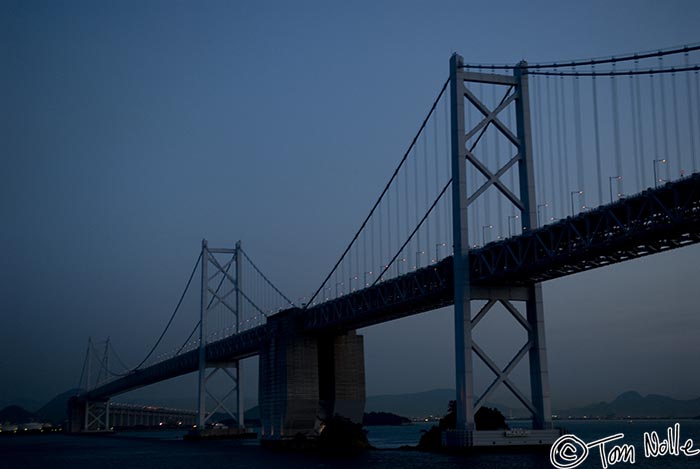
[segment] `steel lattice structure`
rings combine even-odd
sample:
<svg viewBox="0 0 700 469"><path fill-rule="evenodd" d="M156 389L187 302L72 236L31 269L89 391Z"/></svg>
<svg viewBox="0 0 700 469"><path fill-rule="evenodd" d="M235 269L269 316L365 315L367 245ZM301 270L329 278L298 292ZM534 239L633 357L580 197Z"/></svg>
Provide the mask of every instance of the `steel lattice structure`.
<svg viewBox="0 0 700 469"><path fill-rule="evenodd" d="M526 285L556 278L700 242L700 173L684 179L560 221L532 231L470 251L469 261L473 298L486 298L503 289L504 283ZM449 257L440 262L399 277L307 309L289 308L275 316L296 316L306 330L319 333L325 330L351 330L435 309L453 304L453 258ZM132 373L92 390L88 395L88 399L99 399L198 370L198 353L196 349ZM217 362L256 355L258 349L274 332L273 326L269 323L206 345L206 361ZM522 288L513 287L510 296L525 300L527 295Z"/></svg>

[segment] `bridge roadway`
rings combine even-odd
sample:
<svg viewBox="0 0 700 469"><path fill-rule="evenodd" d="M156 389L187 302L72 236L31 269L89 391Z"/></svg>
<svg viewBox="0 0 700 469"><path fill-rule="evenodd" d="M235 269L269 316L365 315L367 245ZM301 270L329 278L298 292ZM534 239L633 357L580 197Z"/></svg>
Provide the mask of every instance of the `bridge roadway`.
<svg viewBox="0 0 700 469"><path fill-rule="evenodd" d="M544 281L700 242L700 173L685 178L553 223L470 251L470 279L473 298L478 298L481 290L507 286L517 298L518 286ZM206 352L208 362L224 362L256 355L260 347L275 334L285 332L278 330L281 319L294 319L307 332L347 331L451 305L453 301L453 257L448 257L437 263L307 309L290 308L270 317L266 324L208 344ZM157 382L196 371L198 367L198 351L196 349L119 378L90 391L86 397L90 400L99 400Z"/></svg>

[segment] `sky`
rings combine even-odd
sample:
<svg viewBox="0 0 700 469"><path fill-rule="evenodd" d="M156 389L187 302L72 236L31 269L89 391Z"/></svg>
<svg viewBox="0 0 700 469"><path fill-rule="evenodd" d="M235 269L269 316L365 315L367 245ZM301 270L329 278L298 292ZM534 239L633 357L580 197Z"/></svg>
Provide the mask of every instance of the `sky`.
<svg viewBox="0 0 700 469"><path fill-rule="evenodd" d="M693 1L312 2L56 1L1 1L0 6L0 97L0 157L2 161L0 192L0 403L36 406L78 383L88 337L111 340L126 363L138 363L163 328L199 252L202 237L217 246L232 246L239 239L259 267L292 299L308 296L317 288L391 174L448 73L449 56L456 51L472 63L531 62L593 57L696 43L700 4ZM553 404L566 406L611 399L629 389L687 399L700 396L696 333L699 329L697 279L700 272L700 248L696 246L545 283L543 288ZM371 395L454 387L452 311L441 310L364 329L367 392ZM147 398L195 394L193 380L188 378L140 391ZM481 334L496 345L506 335L496 314ZM255 395L255 361L249 361L247 395ZM195 322L194 310L173 331L185 335Z"/></svg>

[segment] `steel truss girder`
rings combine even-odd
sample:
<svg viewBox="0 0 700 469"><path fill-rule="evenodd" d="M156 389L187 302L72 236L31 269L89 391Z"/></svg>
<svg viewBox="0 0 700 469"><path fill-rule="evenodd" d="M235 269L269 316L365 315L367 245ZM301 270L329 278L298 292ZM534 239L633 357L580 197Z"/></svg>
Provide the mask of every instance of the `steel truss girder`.
<svg viewBox="0 0 700 469"><path fill-rule="evenodd" d="M452 272L452 263L443 261L438 263L369 287L306 309L303 320L304 328L309 331L338 328L339 329L352 329L369 326L381 322L449 305L453 301L450 295Z"/></svg>
<svg viewBox="0 0 700 469"><path fill-rule="evenodd" d="M482 248L470 251L470 269L472 281L498 284L505 283L526 284L543 281L699 242L700 238L700 174L695 174L681 180L625 198L612 204L596 208L505 240L494 242Z"/></svg>
<svg viewBox="0 0 700 469"><path fill-rule="evenodd" d="M92 390L87 394L87 398L92 400L104 398L126 392L130 390L196 371L198 370L198 348L134 372ZM209 342L206 346L206 358L208 363L217 363L243 359L257 354L261 345L269 340L271 335L271 328L265 324L213 342Z"/></svg>
<svg viewBox="0 0 700 469"><path fill-rule="evenodd" d="M505 240L469 252L472 299L488 298L490 285L494 288L493 292L506 291L512 299L525 300L527 295L517 289L504 287L504 283L524 286L615 263L700 242L700 175L694 175L613 203ZM277 313L281 318L291 314L299 317L309 331L355 329L453 304L453 258L449 257L437 263L402 276L304 310L293 308ZM129 374L92 390L85 396L90 400L97 400L195 371L198 367L198 351L194 350ZM257 354L261 344L267 343L274 332L268 325L262 325L205 345L207 361L223 361L244 358Z"/></svg>
<svg viewBox="0 0 700 469"><path fill-rule="evenodd" d="M303 326L306 331L336 330L341 331L356 329L443 307L452 305L454 300L453 279L453 257L448 257L437 263L338 298L306 309L302 316ZM512 299L522 301L530 300L530 294L526 288L518 287L512 288L500 286L489 287L473 286L471 290L471 298L475 300L495 298L496 301ZM275 316L284 317L285 311Z"/></svg>
<svg viewBox="0 0 700 469"><path fill-rule="evenodd" d="M473 299L488 298L487 287L493 285L496 291L507 290L503 283L522 286L700 242L700 175L695 175L621 200L611 205L600 207L523 234L470 251L469 260ZM435 309L453 304L453 258L449 257L437 263L402 276L304 310L293 308L277 313L281 317L291 314L301 317L305 328L311 331L353 329ZM87 395L88 399L100 399L197 370L197 349L135 372L91 390ZM269 340L273 332L266 324L206 345L207 361L226 361L255 355L261 345ZM523 293L517 300L527 299Z"/></svg>

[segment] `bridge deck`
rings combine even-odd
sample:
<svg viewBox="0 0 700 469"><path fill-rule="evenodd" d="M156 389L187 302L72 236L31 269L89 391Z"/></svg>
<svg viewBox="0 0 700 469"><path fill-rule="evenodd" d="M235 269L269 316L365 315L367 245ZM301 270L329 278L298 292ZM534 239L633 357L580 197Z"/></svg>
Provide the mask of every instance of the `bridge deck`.
<svg viewBox="0 0 700 469"><path fill-rule="evenodd" d="M700 173L686 178L562 220L535 230L472 250L469 256L471 285L479 288L526 285L556 278L700 242ZM449 257L438 263L308 309L304 318L306 330L321 330L331 328L345 330L362 327L450 305L453 301L453 258Z"/></svg>
<svg viewBox="0 0 700 469"><path fill-rule="evenodd" d="M700 173L686 178L559 221L535 230L470 251L470 280L475 290L494 287L515 287L552 279L700 242ZM453 257L448 257L435 264L321 304L303 310L291 309L280 312L277 316L295 315L299 317L305 330L318 333L330 330L343 331L355 329L451 305L453 301ZM127 375L90 391L88 399L100 399L198 370L198 351L194 350ZM273 334L271 325L264 325L206 345L208 361L224 362L257 354L259 347Z"/></svg>

